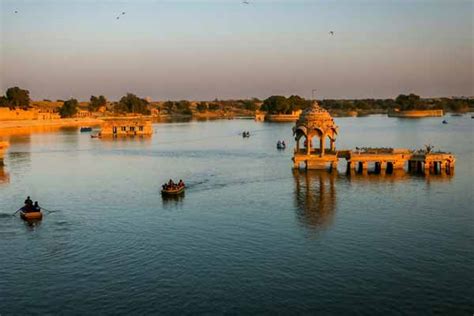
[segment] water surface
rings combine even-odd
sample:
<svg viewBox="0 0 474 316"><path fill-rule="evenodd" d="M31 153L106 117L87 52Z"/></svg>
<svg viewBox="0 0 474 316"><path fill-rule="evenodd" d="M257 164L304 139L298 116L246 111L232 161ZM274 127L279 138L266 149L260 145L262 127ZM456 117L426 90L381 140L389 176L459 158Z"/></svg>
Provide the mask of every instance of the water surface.
<svg viewBox="0 0 474 316"><path fill-rule="evenodd" d="M373 116L361 118L336 118L341 131L335 145L339 148L371 146L419 148L428 143L457 155L454 177L393 175L345 176L342 162L339 174L292 172L292 124L275 124L241 120L156 124L153 138L117 140L92 139L75 128L64 128L54 132L5 136L11 143L0 178L0 314L54 314L239 313L420 314L448 314L471 315L474 310L474 252L473 169L474 163L473 122L469 117L449 117L449 125L443 125L440 118L409 120ZM49 210L41 224L30 226L11 216L28 194ZM160 185L170 178L184 179L189 186L182 199L163 200L159 193ZM291 146L285 151L276 151L275 144L281 138ZM252 136L244 140L238 133L250 129Z"/></svg>

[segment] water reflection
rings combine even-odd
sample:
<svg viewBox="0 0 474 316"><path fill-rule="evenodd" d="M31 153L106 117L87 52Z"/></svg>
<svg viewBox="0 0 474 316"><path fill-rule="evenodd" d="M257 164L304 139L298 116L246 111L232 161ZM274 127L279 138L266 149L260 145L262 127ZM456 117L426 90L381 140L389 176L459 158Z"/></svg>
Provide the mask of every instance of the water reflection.
<svg viewBox="0 0 474 316"><path fill-rule="evenodd" d="M324 170L312 170L302 171L296 170L293 172L295 183L295 200L298 212L297 215L300 222L304 225L310 228L326 228L332 224L336 205L336 191L335 184L337 173L331 173Z"/></svg>
<svg viewBox="0 0 474 316"><path fill-rule="evenodd" d="M416 174L410 173L402 169L398 170L393 170L393 172L389 174L376 174L372 173L364 174L356 174L352 173L346 177L351 182L372 184L377 183L390 183L411 181L418 180L424 180L428 184L433 181L434 182L450 181L453 177L453 173L449 174L445 173L435 174Z"/></svg>
<svg viewBox="0 0 474 316"><path fill-rule="evenodd" d="M0 166L0 185L9 183L10 182L10 178L9 174L3 166Z"/></svg>
<svg viewBox="0 0 474 316"><path fill-rule="evenodd" d="M164 209L165 208L169 208L182 207L184 199L185 194L183 193L179 195L162 196L162 201Z"/></svg>

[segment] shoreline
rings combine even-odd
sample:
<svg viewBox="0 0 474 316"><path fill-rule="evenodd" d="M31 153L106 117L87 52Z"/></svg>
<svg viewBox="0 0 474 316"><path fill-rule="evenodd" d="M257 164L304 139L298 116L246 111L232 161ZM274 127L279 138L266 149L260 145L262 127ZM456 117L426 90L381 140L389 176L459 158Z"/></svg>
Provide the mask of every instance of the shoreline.
<svg viewBox="0 0 474 316"><path fill-rule="evenodd" d="M27 120L5 121L0 121L0 135L11 134L19 134L35 132L45 132L61 128L62 127L70 127L86 125L99 125L103 123L103 119L83 118L74 118L72 119L65 119L43 120Z"/></svg>

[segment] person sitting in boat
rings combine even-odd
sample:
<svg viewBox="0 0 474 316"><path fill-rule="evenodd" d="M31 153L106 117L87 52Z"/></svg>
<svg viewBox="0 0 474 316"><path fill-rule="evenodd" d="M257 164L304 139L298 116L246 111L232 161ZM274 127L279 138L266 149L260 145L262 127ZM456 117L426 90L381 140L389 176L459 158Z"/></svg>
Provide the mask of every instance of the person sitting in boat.
<svg viewBox="0 0 474 316"><path fill-rule="evenodd" d="M27 213L28 212L34 211L33 210L33 202L30 197L29 195L26 200L24 202L25 206L24 204L23 211Z"/></svg>
<svg viewBox="0 0 474 316"><path fill-rule="evenodd" d="M286 147L286 145L284 139L281 143L282 146L285 147Z"/></svg>
<svg viewBox="0 0 474 316"><path fill-rule="evenodd" d="M277 142L277 147L281 147L282 144L280 140Z"/></svg>
<svg viewBox="0 0 474 316"><path fill-rule="evenodd" d="M36 212L40 212L41 210L40 205L39 207L38 201L35 201L33 206L33 210Z"/></svg>
<svg viewBox="0 0 474 316"><path fill-rule="evenodd" d="M183 180L180 179L178 185L178 187L184 187L185 185L183 181Z"/></svg>
<svg viewBox="0 0 474 316"><path fill-rule="evenodd" d="M168 183L168 187L170 187L174 186L174 183L172 179L170 179Z"/></svg>

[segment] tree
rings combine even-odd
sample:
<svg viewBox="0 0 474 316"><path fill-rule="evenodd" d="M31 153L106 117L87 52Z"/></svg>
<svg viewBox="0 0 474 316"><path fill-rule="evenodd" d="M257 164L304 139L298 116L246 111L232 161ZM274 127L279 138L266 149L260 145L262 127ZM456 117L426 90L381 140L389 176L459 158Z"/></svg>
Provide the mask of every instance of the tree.
<svg viewBox="0 0 474 316"><path fill-rule="evenodd" d="M409 110L426 109L427 107L425 103L423 103L418 95L412 94L406 95L400 94L395 100L395 101L398 105L401 111L402 110Z"/></svg>
<svg viewBox="0 0 474 316"><path fill-rule="evenodd" d="M297 95L293 95L288 98L288 101L290 105L291 111L299 110L303 110L311 105L311 101L307 100L304 99Z"/></svg>
<svg viewBox="0 0 474 316"><path fill-rule="evenodd" d="M166 101L163 105L165 109L167 109L168 112L172 112L174 108L174 106L175 106L173 101Z"/></svg>
<svg viewBox="0 0 474 316"><path fill-rule="evenodd" d="M62 118L72 117L77 113L78 101L75 99L71 98L70 100L65 101L60 109L59 108L59 113Z"/></svg>
<svg viewBox="0 0 474 316"><path fill-rule="evenodd" d="M98 111L101 107L106 106L107 102L106 98L102 95L98 96L100 97L92 96L91 95L89 107L89 111L94 112Z"/></svg>
<svg viewBox="0 0 474 316"><path fill-rule="evenodd" d="M281 96L272 96L266 99L265 99L261 109L270 113L275 114L284 114L290 112L291 109L290 104L286 98L287 97Z"/></svg>
<svg viewBox="0 0 474 316"><path fill-rule="evenodd" d="M203 112L207 111L208 107L206 102L201 102L197 104L197 109L199 112Z"/></svg>
<svg viewBox="0 0 474 316"><path fill-rule="evenodd" d="M29 91L27 90L21 89L18 87L12 87L7 89L6 94L6 98L11 106L14 107L28 107L30 102Z"/></svg>
<svg viewBox="0 0 474 316"><path fill-rule="evenodd" d="M131 93L127 93L127 95L122 97L119 102L116 106L115 109L119 112L131 113L150 114L150 110L148 108L148 102L144 99L140 98L135 95Z"/></svg>
<svg viewBox="0 0 474 316"><path fill-rule="evenodd" d="M6 97L2 96L0 98L0 107L10 107L10 105Z"/></svg>

